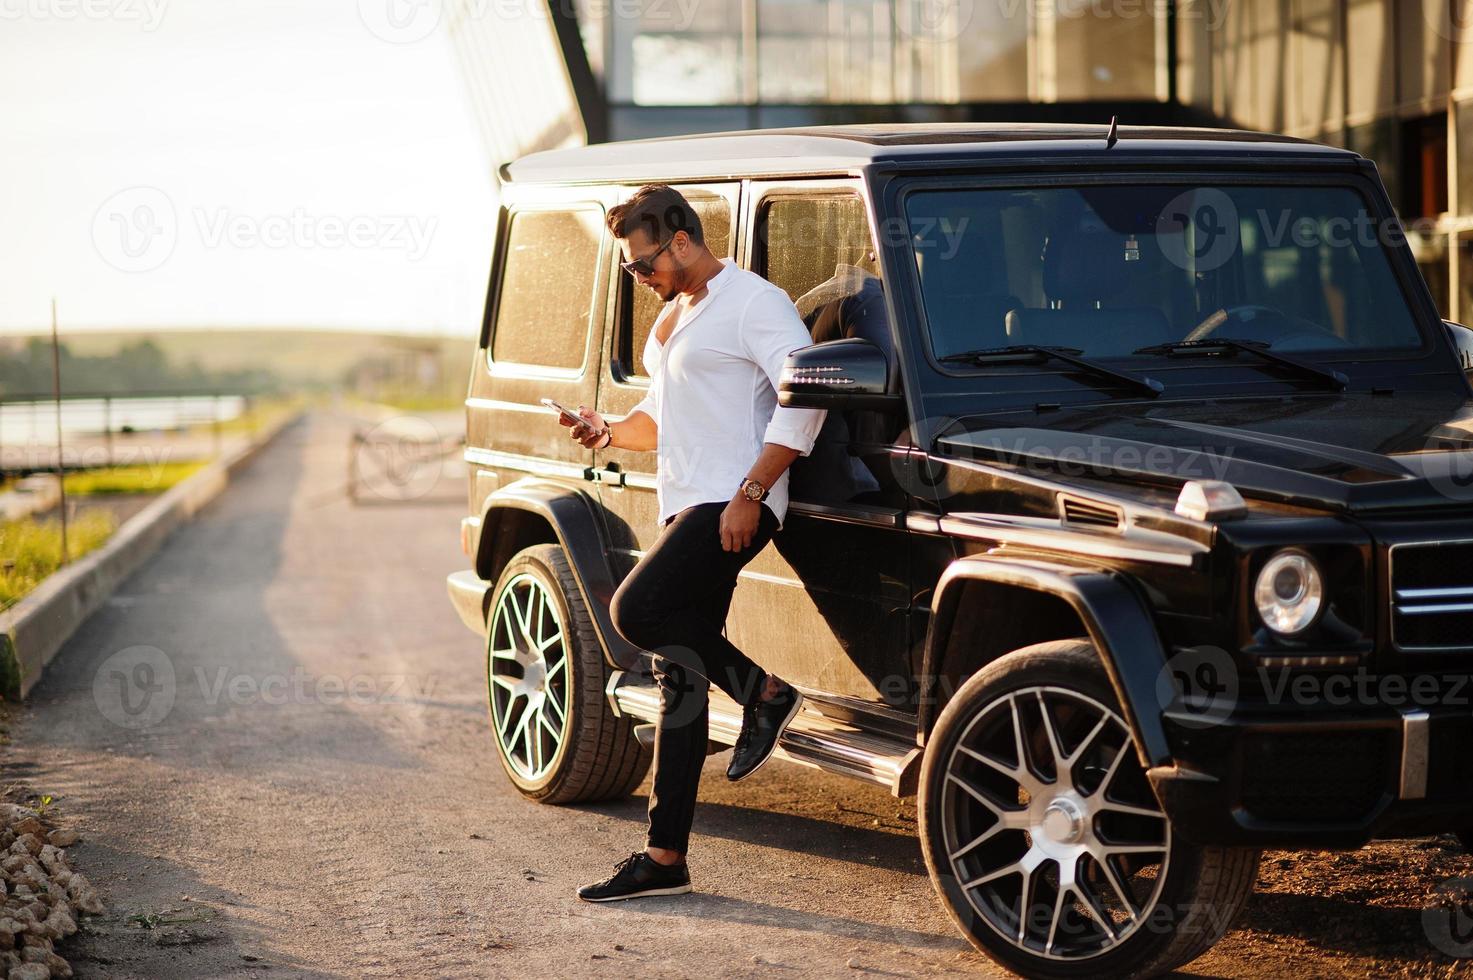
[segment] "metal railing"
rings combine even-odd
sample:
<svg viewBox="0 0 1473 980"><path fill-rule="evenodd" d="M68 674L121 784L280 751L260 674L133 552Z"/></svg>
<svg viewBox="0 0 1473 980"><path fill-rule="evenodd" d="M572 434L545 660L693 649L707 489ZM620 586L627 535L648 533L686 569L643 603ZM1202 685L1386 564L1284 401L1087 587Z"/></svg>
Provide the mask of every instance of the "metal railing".
<svg viewBox="0 0 1473 980"><path fill-rule="evenodd" d="M55 426L58 401L48 392L0 392L0 477L11 471L26 473L41 469L87 469L114 465L116 459L114 438L138 430L127 424L115 425L121 403L162 402L157 411L167 412L169 423L156 427L174 430L205 423L211 425L213 453L219 456L223 440L223 423L237 418L248 418L253 436L257 422L252 412L253 393L210 388L130 391L72 391L60 397L61 422L65 430L67 406L82 403L100 403L100 425L82 430L88 435L101 436L104 443L104 459L94 464L67 465L63 453L59 448L57 466L10 466L6 463L5 424L7 406L12 413L24 405L32 417L32 426ZM221 404L224 399L241 399L241 411L229 420L221 418ZM23 443L28 446L54 446L54 439L40 438ZM208 411L189 411L186 405L208 399ZM174 410L168 412L170 401Z"/></svg>

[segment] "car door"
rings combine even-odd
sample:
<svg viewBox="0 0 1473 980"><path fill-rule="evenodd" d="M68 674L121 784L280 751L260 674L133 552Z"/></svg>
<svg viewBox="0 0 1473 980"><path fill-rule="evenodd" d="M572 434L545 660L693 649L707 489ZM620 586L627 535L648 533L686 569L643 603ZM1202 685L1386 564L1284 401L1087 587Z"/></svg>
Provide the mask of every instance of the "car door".
<svg viewBox="0 0 1473 980"><path fill-rule="evenodd" d="M805 689L901 707L908 707L914 682L909 664L907 611L909 607L908 533L903 520L908 504L895 462L894 442L905 426L904 416L867 412L830 412L813 452L795 462L790 475L790 505L782 532L742 572L728 625L729 638L765 667ZM743 226L754 230L743 244L742 263L787 291L816 341L862 336L894 354L894 342L869 217L858 179L751 183Z"/></svg>
<svg viewBox="0 0 1473 980"><path fill-rule="evenodd" d="M607 243L603 239L603 204L587 191L540 188L519 189L501 212L484 330L468 396L467 460L475 466L470 503L476 512L489 493L529 474L581 482L593 454L568 438L555 413L538 403L544 396L570 406L591 402L596 391L598 347L592 339L603 320L608 271Z"/></svg>
<svg viewBox="0 0 1473 980"><path fill-rule="evenodd" d="M606 322L597 395L597 409L609 422L621 420L646 396L650 382L640 358L650 331L663 304L651 289L639 285L618 266L619 249L605 232L612 254ZM658 536L654 453L610 448L595 452L591 474L597 482L610 548L610 557L615 580L620 582ZM684 194L699 217L708 248L718 257L734 256L736 211L741 184L734 182L673 185ZM621 188L617 199L623 201L637 189L633 187Z"/></svg>

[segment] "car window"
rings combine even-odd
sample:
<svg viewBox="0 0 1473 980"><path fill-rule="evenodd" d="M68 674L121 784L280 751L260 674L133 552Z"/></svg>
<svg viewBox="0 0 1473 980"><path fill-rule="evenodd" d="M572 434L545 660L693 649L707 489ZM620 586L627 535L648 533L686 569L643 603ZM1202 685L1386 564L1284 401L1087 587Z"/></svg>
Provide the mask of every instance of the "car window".
<svg viewBox="0 0 1473 980"><path fill-rule="evenodd" d="M512 217L507 240L504 270L492 340L492 360L574 370L583 365L598 273L602 212L591 207L566 210L517 211Z"/></svg>
<svg viewBox="0 0 1473 980"><path fill-rule="evenodd" d="M785 196L771 198L758 212L756 270L788 293L815 342L855 338L869 340L895 359L887 309L864 204L858 196L828 194L809 197ZM875 472L854 446L888 444L893 438L897 420L875 411L830 411L811 453L792 463L790 489L792 500L826 504L872 501L879 498L886 474Z"/></svg>
<svg viewBox="0 0 1473 980"><path fill-rule="evenodd" d="M1076 188L964 189L913 192L907 199L906 210L934 355L1022 344L1069 347L1091 356L1128 356L1143 346L1218 336L1256 341L1285 352L1415 348L1422 340L1382 244L1395 230L1376 220L1356 190L1332 186L1096 186Z"/></svg>
<svg viewBox="0 0 1473 980"><path fill-rule="evenodd" d="M805 306L811 307L824 296L824 287L844 281L855 283L876 275L876 257L863 201L858 196L829 194L810 196L778 196L765 203L759 214L757 272L785 290L803 313Z"/></svg>
<svg viewBox="0 0 1473 980"><path fill-rule="evenodd" d="M645 372L641 357L649 334L663 304L658 295L651 289L639 286L630 275L620 274L619 317L615 348L615 361L622 377L645 377ZM692 188L676 187L684 194L699 218L708 249L718 258L730 255L731 237L731 204L727 198L713 192Z"/></svg>

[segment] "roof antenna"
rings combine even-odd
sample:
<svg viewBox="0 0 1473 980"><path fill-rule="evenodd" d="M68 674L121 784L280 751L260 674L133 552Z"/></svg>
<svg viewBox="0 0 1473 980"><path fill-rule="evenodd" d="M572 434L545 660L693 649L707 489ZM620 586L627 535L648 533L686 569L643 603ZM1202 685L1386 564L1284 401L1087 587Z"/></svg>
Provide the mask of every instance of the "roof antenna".
<svg viewBox="0 0 1473 980"><path fill-rule="evenodd" d="M1106 139L1106 145L1107 149L1111 149L1119 141L1118 130L1118 116L1112 115L1109 130Z"/></svg>

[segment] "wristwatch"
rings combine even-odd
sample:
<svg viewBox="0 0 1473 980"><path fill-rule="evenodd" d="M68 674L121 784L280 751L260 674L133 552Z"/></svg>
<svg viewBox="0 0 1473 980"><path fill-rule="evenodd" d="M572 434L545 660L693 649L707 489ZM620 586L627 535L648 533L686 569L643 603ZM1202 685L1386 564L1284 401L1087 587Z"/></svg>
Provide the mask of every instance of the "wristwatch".
<svg viewBox="0 0 1473 980"><path fill-rule="evenodd" d="M740 486L740 491L747 500L754 502L765 500L770 492L761 482L754 479L744 479Z"/></svg>

